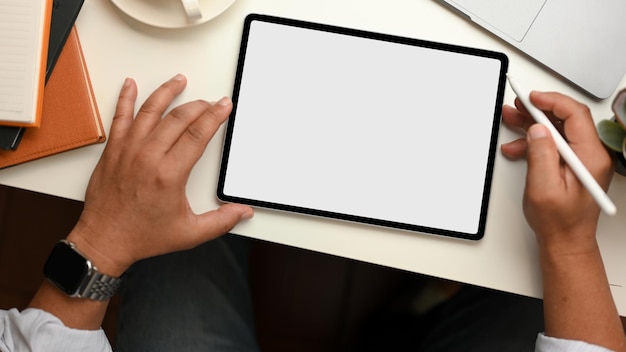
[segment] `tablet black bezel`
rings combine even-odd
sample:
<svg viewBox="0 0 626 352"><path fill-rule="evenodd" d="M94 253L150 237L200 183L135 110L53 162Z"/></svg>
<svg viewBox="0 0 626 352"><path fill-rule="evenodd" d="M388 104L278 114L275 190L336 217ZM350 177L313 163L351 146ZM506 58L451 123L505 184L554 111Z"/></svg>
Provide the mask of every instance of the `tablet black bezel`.
<svg viewBox="0 0 626 352"><path fill-rule="evenodd" d="M484 236L492 181L500 122L508 65L508 57L503 53L480 49L410 38L329 25L258 14L250 14L245 19L232 98L233 104L233 109L227 124L217 189L217 196L220 201L239 203L265 208L367 224L398 229L472 240L479 240ZM255 21L259 21L308 29L391 42L483 57L498 60L501 65L493 119L491 136L478 229L476 233L468 233L377 219L295 206L280 204L228 195L223 192L224 188L228 165L228 161L237 109L237 105L245 61L247 44L251 25Z"/></svg>

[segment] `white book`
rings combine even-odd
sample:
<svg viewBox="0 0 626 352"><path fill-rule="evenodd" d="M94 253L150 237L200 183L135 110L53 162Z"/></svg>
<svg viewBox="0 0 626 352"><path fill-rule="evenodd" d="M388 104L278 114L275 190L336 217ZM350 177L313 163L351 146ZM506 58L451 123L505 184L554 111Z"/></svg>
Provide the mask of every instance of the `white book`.
<svg viewBox="0 0 626 352"><path fill-rule="evenodd" d="M0 0L0 125L39 127L43 102L43 95L52 6L52 0Z"/></svg>

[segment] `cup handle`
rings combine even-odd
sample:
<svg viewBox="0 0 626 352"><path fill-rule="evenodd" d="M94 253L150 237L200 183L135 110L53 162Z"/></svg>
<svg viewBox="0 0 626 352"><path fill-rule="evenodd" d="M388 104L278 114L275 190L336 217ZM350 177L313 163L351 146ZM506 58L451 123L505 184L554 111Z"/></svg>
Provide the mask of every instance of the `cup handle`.
<svg viewBox="0 0 626 352"><path fill-rule="evenodd" d="M194 21L198 20L202 18L202 15L200 7L198 0L181 0L187 17L189 21Z"/></svg>

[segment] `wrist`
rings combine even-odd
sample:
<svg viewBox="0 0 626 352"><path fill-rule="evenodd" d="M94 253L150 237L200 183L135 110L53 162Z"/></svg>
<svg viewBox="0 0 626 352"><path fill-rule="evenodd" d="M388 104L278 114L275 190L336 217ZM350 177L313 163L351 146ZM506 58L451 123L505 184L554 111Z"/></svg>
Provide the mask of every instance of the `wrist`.
<svg viewBox="0 0 626 352"><path fill-rule="evenodd" d="M548 239L538 237L538 246L540 255L543 260L547 260L554 263L561 261L569 261L575 258L583 258L589 256L597 256L600 252L598 244L594 236L586 236L582 238L572 238L577 236L567 236L569 237L553 238Z"/></svg>
<svg viewBox="0 0 626 352"><path fill-rule="evenodd" d="M535 228L536 239L539 249L542 253L548 254L552 256L568 256L593 252L598 250L598 246L596 238L596 232L597 222L593 222L592 225L578 224L565 227L560 226L544 227L539 227ZM585 224L590 224L590 221Z"/></svg>
<svg viewBox="0 0 626 352"><path fill-rule="evenodd" d="M117 278L123 275L126 270L132 265L132 261L128 260L120 259L120 251L115 249L112 243L108 239L93 233L90 229L79 221L75 227L67 237L66 240L72 242L78 250L86 256L100 273ZM96 239L102 238L102 240L93 240Z"/></svg>
<svg viewBox="0 0 626 352"><path fill-rule="evenodd" d="M101 273L91 260L75 246L75 244L67 240L61 240L54 247L44 266L44 276L60 290L68 296L74 298L88 298L92 300L101 301L109 300L116 292L122 281L122 277L116 277Z"/></svg>

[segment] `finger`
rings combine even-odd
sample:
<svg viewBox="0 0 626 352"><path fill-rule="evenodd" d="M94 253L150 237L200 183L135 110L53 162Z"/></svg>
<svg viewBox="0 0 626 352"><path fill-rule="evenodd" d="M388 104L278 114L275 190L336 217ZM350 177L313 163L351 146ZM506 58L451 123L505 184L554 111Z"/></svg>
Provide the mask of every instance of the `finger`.
<svg viewBox="0 0 626 352"><path fill-rule="evenodd" d="M205 101L199 100L197 101L189 102L172 109L162 121L155 127L150 136L149 149L157 153L164 153L170 150L174 144L178 141L191 125L212 106Z"/></svg>
<svg viewBox="0 0 626 352"><path fill-rule="evenodd" d="M528 116L532 118L530 114L519 98L516 97L514 101L514 104L517 109L523 114Z"/></svg>
<svg viewBox="0 0 626 352"><path fill-rule="evenodd" d="M176 96L177 96L185 89L187 82L185 76L178 74L163 84L152 93L141 106L135 118L131 133L133 138L142 138L149 134L160 121L166 110L170 105Z"/></svg>
<svg viewBox="0 0 626 352"><path fill-rule="evenodd" d="M527 149L527 143L526 138L521 138L514 141L507 143L501 145L501 151L505 157L510 158L508 159L515 160L522 159L526 157Z"/></svg>
<svg viewBox="0 0 626 352"><path fill-rule="evenodd" d="M110 130L109 143L114 140L119 139L125 139L127 132L133 121L134 108L137 97L137 87L135 81L130 78L126 78L119 95L114 116Z"/></svg>
<svg viewBox="0 0 626 352"><path fill-rule="evenodd" d="M223 122L227 119L232 109L232 101L228 98L224 97L214 105L212 105L184 131L176 143L170 151L168 157L181 161L190 161L186 164L188 171L201 156L210 140ZM184 167L185 163L180 165Z"/></svg>
<svg viewBox="0 0 626 352"><path fill-rule="evenodd" d="M525 133L526 131L534 122L531 116L527 113L525 113L509 105L504 105L502 112L502 118L505 125L515 131Z"/></svg>
<svg viewBox="0 0 626 352"><path fill-rule="evenodd" d="M563 123L564 131L570 143L586 143L590 142L595 143L599 142L591 114L587 106L569 97L559 93L551 92L539 92L533 91L530 95L531 102L539 109L547 112L549 116L552 115Z"/></svg>
<svg viewBox="0 0 626 352"><path fill-rule="evenodd" d="M581 160L593 174L597 176L596 169L601 170L607 162L605 149L598 136L589 108L585 105L569 97L559 93L549 92L531 92L530 98L537 108L549 112L562 121L562 129L564 137Z"/></svg>
<svg viewBox="0 0 626 352"><path fill-rule="evenodd" d="M199 215L198 216L198 221L199 229L203 241L211 240L230 231L236 225L243 220L249 219L253 217L254 213L253 209L248 206L234 203L232 204L226 204L215 210Z"/></svg>
<svg viewBox="0 0 626 352"><path fill-rule="evenodd" d="M529 128L527 139L527 152L528 166L526 186L527 194L533 197L546 195L562 186L560 166L560 158L554 142L547 128L540 124L535 124Z"/></svg>

